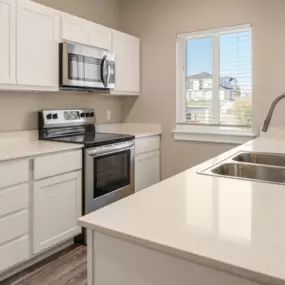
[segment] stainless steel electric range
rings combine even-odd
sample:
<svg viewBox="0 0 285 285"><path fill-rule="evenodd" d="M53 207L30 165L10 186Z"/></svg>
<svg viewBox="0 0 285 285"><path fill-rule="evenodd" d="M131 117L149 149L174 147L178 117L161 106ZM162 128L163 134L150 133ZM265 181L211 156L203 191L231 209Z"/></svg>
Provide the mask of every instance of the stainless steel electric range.
<svg viewBox="0 0 285 285"><path fill-rule="evenodd" d="M83 215L89 213L134 193L134 136L117 134L101 133L96 133L96 122L94 110L86 109L75 109L71 110L46 110L39 112L39 139L53 141L71 143L83 144L83 186L82 199L83 203L82 207L83 211Z"/></svg>

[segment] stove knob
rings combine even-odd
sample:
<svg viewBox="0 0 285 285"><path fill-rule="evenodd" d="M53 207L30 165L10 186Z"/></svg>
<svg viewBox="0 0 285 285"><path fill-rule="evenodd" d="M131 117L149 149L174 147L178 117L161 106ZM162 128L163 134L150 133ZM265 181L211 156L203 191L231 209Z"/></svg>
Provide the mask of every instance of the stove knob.
<svg viewBox="0 0 285 285"><path fill-rule="evenodd" d="M91 112L90 115L90 117L94 117L95 116L94 112Z"/></svg>
<svg viewBox="0 0 285 285"><path fill-rule="evenodd" d="M80 117L81 115L81 118L85 118L85 113L81 113Z"/></svg>
<svg viewBox="0 0 285 285"><path fill-rule="evenodd" d="M57 114L53 114L52 117L54 119L58 119L58 115Z"/></svg>
<svg viewBox="0 0 285 285"><path fill-rule="evenodd" d="M86 113L86 117L90 117L90 113Z"/></svg>
<svg viewBox="0 0 285 285"><path fill-rule="evenodd" d="M48 120L52 119L52 114L47 114L46 117Z"/></svg>

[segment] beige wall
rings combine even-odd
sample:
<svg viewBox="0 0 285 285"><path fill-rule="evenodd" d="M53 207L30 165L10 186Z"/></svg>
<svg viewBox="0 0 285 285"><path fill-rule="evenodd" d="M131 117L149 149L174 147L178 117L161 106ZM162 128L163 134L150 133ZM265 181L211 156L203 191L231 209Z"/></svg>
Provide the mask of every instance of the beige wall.
<svg viewBox="0 0 285 285"><path fill-rule="evenodd" d="M97 123L113 123L121 122L122 104L121 99L114 97L106 97L109 95L96 95L88 93L69 93L64 92L56 93L45 92L37 93L26 93L0 92L0 132L5 132L37 129L37 111L44 109L54 109L77 108L94 108L96 112ZM106 122L106 110L110 110L112 114L112 119Z"/></svg>
<svg viewBox="0 0 285 285"><path fill-rule="evenodd" d="M160 122L163 126L162 157L162 170L164 178L170 176L232 147L231 145L211 143L180 142L172 140L172 131L175 126L175 42L176 34L241 24L252 24L253 30L253 76L254 84L253 88L254 120L257 124L261 122L272 99L276 96L285 91L284 81L285 73L285 19L284 15L285 7L285 0L279 0L187 0L120 0L119 24L121 29L141 38L141 55L142 67L141 71L142 93L138 100L127 99L124 105L124 115L127 121L134 122ZM285 104L284 101L277 109L272 124L276 124L285 121L284 112Z"/></svg>
<svg viewBox="0 0 285 285"><path fill-rule="evenodd" d="M37 128L37 110L52 108L96 108L97 123L106 123L106 111L111 110L112 114L112 118L109 122L121 122L122 118L122 99L117 97L95 95L91 93L80 93L66 92L54 93L0 92L0 132L4 132L35 129ZM118 0L36 0L34 1L78 16L116 29L118 25Z"/></svg>

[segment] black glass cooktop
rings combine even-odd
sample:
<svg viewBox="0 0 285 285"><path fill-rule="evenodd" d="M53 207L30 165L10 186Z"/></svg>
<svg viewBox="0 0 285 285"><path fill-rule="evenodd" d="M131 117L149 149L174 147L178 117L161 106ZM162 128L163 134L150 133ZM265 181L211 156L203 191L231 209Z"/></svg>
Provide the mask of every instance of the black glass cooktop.
<svg viewBox="0 0 285 285"><path fill-rule="evenodd" d="M101 146L111 144L128 141L135 139L135 137L130 135L117 134L101 133L97 133L91 132L93 133L86 133L74 135L58 137L49 138L48 140L70 143L84 144L84 148L89 148Z"/></svg>

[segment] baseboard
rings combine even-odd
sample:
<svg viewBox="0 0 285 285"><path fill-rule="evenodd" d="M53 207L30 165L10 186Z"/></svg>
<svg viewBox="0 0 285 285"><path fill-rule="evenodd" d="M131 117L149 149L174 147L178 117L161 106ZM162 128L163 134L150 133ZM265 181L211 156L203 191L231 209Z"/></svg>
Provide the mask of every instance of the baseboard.
<svg viewBox="0 0 285 285"><path fill-rule="evenodd" d="M53 255L62 250L73 244L74 244L74 239L73 239L66 241L51 249L49 249L49 250L34 256L34 257L14 267L9 269L0 275L0 282L12 276L29 267L39 262L40 261L45 259L52 255Z"/></svg>

